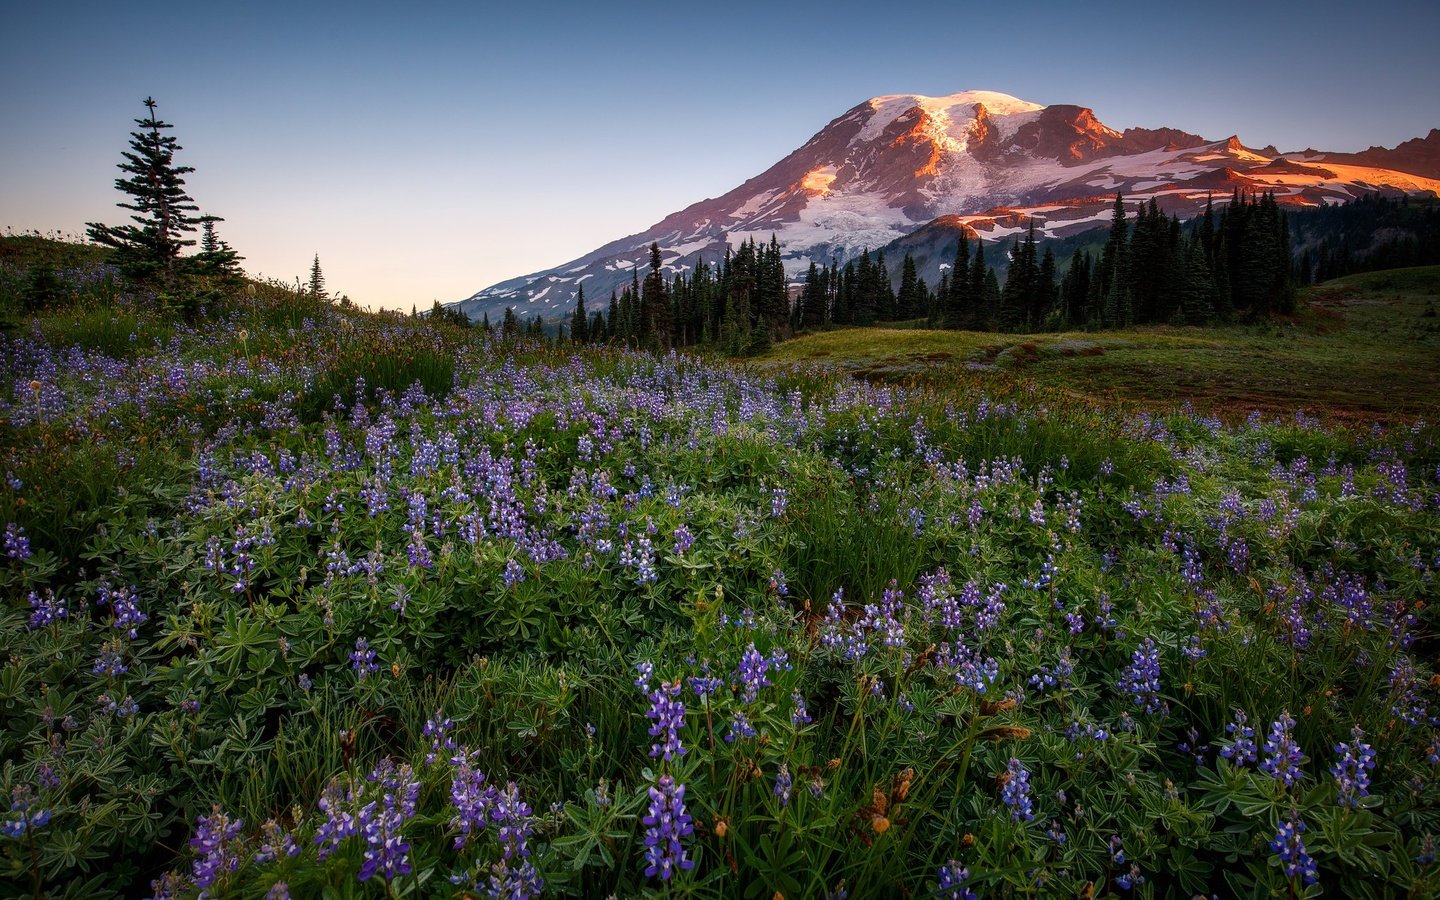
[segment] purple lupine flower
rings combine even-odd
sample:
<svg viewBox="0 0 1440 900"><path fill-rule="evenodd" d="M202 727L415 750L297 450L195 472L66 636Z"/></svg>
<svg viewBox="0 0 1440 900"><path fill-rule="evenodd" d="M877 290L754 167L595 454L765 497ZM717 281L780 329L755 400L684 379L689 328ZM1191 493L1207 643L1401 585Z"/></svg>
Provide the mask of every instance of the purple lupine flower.
<svg viewBox="0 0 1440 900"><path fill-rule="evenodd" d="M287 883L283 881L277 881L272 886L266 895L266 900L290 900L291 897Z"/></svg>
<svg viewBox="0 0 1440 900"><path fill-rule="evenodd" d="M777 773L773 790L775 796L779 798L782 807L788 807L791 798L793 782L787 763L782 763Z"/></svg>
<svg viewBox="0 0 1440 900"><path fill-rule="evenodd" d="M681 698L682 682L679 678L672 682L661 682L656 689L646 693L651 705L645 716L653 722L648 732L650 736L664 739L653 743L649 754L652 758L661 757L668 761L677 756L682 756L688 752L680 739L679 730L684 727L686 710Z"/></svg>
<svg viewBox="0 0 1440 900"><path fill-rule="evenodd" d="M1123 865L1128 861L1124 851L1123 842L1122 838L1118 834L1112 836L1109 840L1109 849L1112 865Z"/></svg>
<svg viewBox="0 0 1440 900"><path fill-rule="evenodd" d="M355 643L355 649L349 656L351 663L351 668L357 673L359 680L363 681L369 675L379 671L379 665L375 662L376 652L370 649L367 641L363 638L358 638Z"/></svg>
<svg viewBox="0 0 1440 900"><path fill-rule="evenodd" d="M6 525L3 536L3 543L0 547L6 557L13 560L22 561L31 557L31 547L29 539L24 533L24 529L12 521Z"/></svg>
<svg viewBox="0 0 1440 900"><path fill-rule="evenodd" d="M693 544L695 539L693 535L686 525L682 523L674 529L673 534L674 543L672 548L675 556L679 557L683 557Z"/></svg>
<svg viewBox="0 0 1440 900"><path fill-rule="evenodd" d="M235 843L243 826L243 821L238 819L232 821L218 806L213 807L211 816L198 816L194 834L188 843L200 856L192 863L192 875L195 886L207 889L226 875L239 869L240 859Z"/></svg>
<svg viewBox="0 0 1440 900"><path fill-rule="evenodd" d="M1190 754L1193 758L1197 767L1204 765L1206 760L1205 754L1209 749L1209 745L1200 742L1199 730L1191 726L1187 731L1185 740L1177 743L1176 747L1180 752Z"/></svg>
<svg viewBox="0 0 1440 900"><path fill-rule="evenodd" d="M725 683L723 679L712 674L709 661L707 660L701 663L702 674L698 676L690 676L688 680L691 688L697 698L703 703L707 703L710 696L724 688Z"/></svg>
<svg viewBox="0 0 1440 900"><path fill-rule="evenodd" d="M414 816L420 787L409 764L397 764L388 757L381 760L367 777L367 781L380 786L381 798L362 807L358 816L358 830L366 844L358 879L365 882L378 873L387 883L412 871L409 856L410 845L401 833L402 826Z"/></svg>
<svg viewBox="0 0 1440 900"><path fill-rule="evenodd" d="M1360 806L1360 798L1369 796L1370 773L1375 767L1376 752L1371 745L1363 741L1364 732L1357 723L1352 729L1352 742L1339 744L1334 748L1339 758L1330 770L1336 780L1339 792L1338 801L1339 805L1353 808Z"/></svg>
<svg viewBox="0 0 1440 900"><path fill-rule="evenodd" d="M1060 657L1054 667L1041 665L1037 673L1031 675L1028 683L1042 693L1051 688L1058 686L1068 689L1071 685L1070 677L1073 673L1074 666L1071 656L1071 648L1067 646L1062 649Z"/></svg>
<svg viewBox="0 0 1440 900"><path fill-rule="evenodd" d="M497 839L502 847L502 858L506 861L526 858L531 854L527 843L533 832L533 813L530 806L521 799L518 787L514 782L509 782L504 789L497 793L491 812L491 821L497 826Z"/></svg>
<svg viewBox="0 0 1440 900"><path fill-rule="evenodd" d="M541 894L545 883L532 863L526 858L518 866L505 863L497 864L493 869L487 891L489 896L514 900L528 900Z"/></svg>
<svg viewBox="0 0 1440 900"><path fill-rule="evenodd" d="M187 879L178 872L171 871L165 873L160 877L151 881L152 900L178 900L184 895L190 886Z"/></svg>
<svg viewBox="0 0 1440 900"><path fill-rule="evenodd" d="M938 869L938 885L935 891L935 896L944 900L977 900L977 896L967 885L970 874L967 867L962 867L958 861L952 859Z"/></svg>
<svg viewBox="0 0 1440 900"><path fill-rule="evenodd" d="M1115 876L1115 882L1117 886L1124 890L1130 890L1144 883L1146 880L1142 874L1138 864L1131 862L1127 870L1125 870Z"/></svg>
<svg viewBox="0 0 1440 900"><path fill-rule="evenodd" d="M1275 836L1268 845L1278 856L1286 876L1292 878L1300 875L1307 886L1318 881L1318 869L1313 859L1309 856L1301 836L1306 830L1305 823L1292 813L1291 818L1280 823Z"/></svg>
<svg viewBox="0 0 1440 900"><path fill-rule="evenodd" d="M752 642L743 653L736 674L743 686L743 700L747 705L756 701L759 690L771 684L767 674L771 666L770 661L760 654Z"/></svg>
<svg viewBox="0 0 1440 900"><path fill-rule="evenodd" d="M1133 704L1149 714L1165 711L1166 705L1160 697L1161 687L1159 649L1151 638L1147 637L1133 653L1131 664L1123 671L1121 680L1118 685L1119 690L1130 695Z"/></svg>
<svg viewBox="0 0 1440 900"><path fill-rule="evenodd" d="M865 604L864 615L857 625L857 629L870 631L880 635L884 646L892 648L904 647L904 621L905 607L903 601L904 594L898 587L896 581L892 579L884 591L878 604Z"/></svg>
<svg viewBox="0 0 1440 900"><path fill-rule="evenodd" d="M524 581L525 577L523 569L518 561L513 558L507 561L502 577L502 581L505 587L509 588Z"/></svg>
<svg viewBox="0 0 1440 900"><path fill-rule="evenodd" d="M963 643L958 643L953 647L948 643L941 642L935 658L935 666L952 671L955 682L980 694L986 693L989 687L995 683L999 676L999 663L992 657L983 657L979 652L973 651Z"/></svg>
<svg viewBox="0 0 1440 900"><path fill-rule="evenodd" d="M262 844L253 857L254 862L264 865L281 857L292 858L300 853L301 849L291 834L287 832L273 819L267 819L262 826Z"/></svg>
<svg viewBox="0 0 1440 900"><path fill-rule="evenodd" d="M1285 787L1289 787L1305 776L1301 765L1307 759L1290 732L1296 723L1287 710L1281 712L1280 717L1273 722L1263 748L1266 755L1259 767L1261 771L1280 781Z"/></svg>
<svg viewBox="0 0 1440 900"><path fill-rule="evenodd" d="M17 840L34 829L43 827L48 824L51 818L51 811L41 808L35 808L35 790L28 785L15 785L11 791L11 802L8 815L0 823L0 836Z"/></svg>
<svg viewBox="0 0 1440 900"><path fill-rule="evenodd" d="M1012 823L1023 820L1028 821L1035 819L1030 792L1030 774L1018 759L1012 757L1008 762L1001 794L1002 802L1011 809Z"/></svg>
<svg viewBox="0 0 1440 900"><path fill-rule="evenodd" d="M1412 659L1408 656L1400 656L1390 670L1391 696L1392 702L1391 713L1407 725L1420 726L1428 723L1428 705L1422 694L1423 684L1416 670Z"/></svg>
<svg viewBox="0 0 1440 900"><path fill-rule="evenodd" d="M450 827L458 831L454 841L454 849L461 850L467 845L473 832L479 832L488 825L499 794L496 786L486 783L486 775L472 765L473 754L466 749L452 758L453 772L450 797L457 814L450 820Z"/></svg>
<svg viewBox="0 0 1440 900"><path fill-rule="evenodd" d="M375 802L362 806L359 832L365 841L362 865L358 873L358 881L367 881L378 873L387 883L412 871L409 856L410 845L399 831L405 821L396 810L377 807Z"/></svg>
<svg viewBox="0 0 1440 900"><path fill-rule="evenodd" d="M99 656L91 668L93 673L115 679L129 670L125 662L125 652L126 646L120 639L116 638L102 642Z"/></svg>
<svg viewBox="0 0 1440 900"><path fill-rule="evenodd" d="M1237 708L1234 712L1234 719L1225 726L1226 733L1232 735L1231 743L1220 750L1220 756L1229 760L1236 765L1241 766L1255 763L1258 757L1258 748L1254 738L1254 729L1248 725L1248 716L1244 710Z"/></svg>
<svg viewBox="0 0 1440 900"><path fill-rule="evenodd" d="M48 626L65 618L68 613L65 601L55 595L53 591L46 589L43 596L32 590L27 597L32 610L28 622L28 628L32 631Z"/></svg>
<svg viewBox="0 0 1440 900"><path fill-rule="evenodd" d="M1006 607L1002 597L1009 587L1005 584L996 582L992 585L985 598L983 607L976 610L974 619L976 630L983 632L988 631L996 627L1004 614Z"/></svg>
<svg viewBox="0 0 1440 900"><path fill-rule="evenodd" d="M788 503L788 495L786 491L783 487L777 486L772 489L770 494L771 508L771 514L773 518L780 518L785 514Z"/></svg>
<svg viewBox="0 0 1440 900"><path fill-rule="evenodd" d="M1117 628L1118 623L1113 614L1113 603L1110 598L1108 592L1102 592L1098 600L1098 613L1092 621L1103 631L1113 631Z"/></svg>
<svg viewBox="0 0 1440 900"><path fill-rule="evenodd" d="M328 783L317 803L317 808L325 817L317 830L312 842L320 847L316 857L323 861L346 839L357 833L359 822L359 795L352 780L346 777L337 776Z"/></svg>
<svg viewBox="0 0 1440 900"><path fill-rule="evenodd" d="M425 765L434 765L441 751L453 751L458 747L451 733L454 728L453 722L443 715L443 711L437 710L433 717L427 721L422 730L422 735L429 738L431 742L431 749L425 758Z"/></svg>
<svg viewBox="0 0 1440 900"><path fill-rule="evenodd" d="M653 675L653 664L647 661L643 661L636 664L637 677L634 682L636 687L645 692L649 693L649 680Z"/></svg>
<svg viewBox="0 0 1440 900"><path fill-rule="evenodd" d="M1422 866L1427 866L1431 865L1436 861L1437 853L1436 838L1434 834L1426 834L1421 843L1421 852L1414 858L1416 862Z"/></svg>
<svg viewBox="0 0 1440 900"><path fill-rule="evenodd" d="M644 845L647 865L644 875L668 881L676 871L692 869L695 863L687 858L682 839L693 833L692 819L687 813L683 800L685 785L676 785L669 774L660 776L655 787L649 789L650 804L642 822L645 827Z"/></svg>
<svg viewBox="0 0 1440 900"><path fill-rule="evenodd" d="M797 690L792 693L792 715L791 713L792 724L798 727L808 724L812 721L812 717L807 709L804 698L800 691Z"/></svg>
<svg viewBox="0 0 1440 900"><path fill-rule="evenodd" d="M845 643L844 606L844 588L839 588L832 596L826 606L824 619L819 630L819 642L822 647L833 649L841 647Z"/></svg>
<svg viewBox="0 0 1440 900"><path fill-rule="evenodd" d="M539 895L545 885L529 858L528 840L533 832L533 810L521 799L518 788L512 781L502 790L483 785L484 776L470 767L468 750L453 761L457 767L452 796L460 813L451 825L462 830L455 842L456 849L462 849L471 833L492 825L496 826L496 837L502 849L502 859L490 868L490 876L486 890L490 896L524 900ZM478 880L457 875L451 879L456 885L468 879L472 887L479 888Z"/></svg>
<svg viewBox="0 0 1440 900"><path fill-rule="evenodd" d="M407 549L408 565L413 569L428 569L433 568L434 562L433 556L425 540L423 530L417 528L411 532L411 539ZM509 574L509 569L507 565L507 574Z"/></svg>
<svg viewBox="0 0 1440 900"><path fill-rule="evenodd" d="M112 626L123 633L128 639L135 640L138 636L138 627L149 619L139 608L138 592L132 586L113 591L108 586L102 584L97 604L109 607L112 619Z"/></svg>
<svg viewBox="0 0 1440 900"><path fill-rule="evenodd" d="M738 739L747 739L756 737L757 733L743 711L735 710L728 732L724 737L724 742L733 743Z"/></svg>
<svg viewBox="0 0 1440 900"><path fill-rule="evenodd" d="M787 579L783 570L777 569L771 574L769 582L769 590L778 597L783 597L788 596L789 592Z"/></svg>

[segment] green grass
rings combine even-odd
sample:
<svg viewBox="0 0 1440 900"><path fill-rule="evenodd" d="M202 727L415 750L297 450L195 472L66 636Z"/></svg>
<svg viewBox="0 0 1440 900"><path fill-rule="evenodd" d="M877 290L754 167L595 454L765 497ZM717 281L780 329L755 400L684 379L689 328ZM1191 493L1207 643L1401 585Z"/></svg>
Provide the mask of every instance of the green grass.
<svg viewBox="0 0 1440 900"><path fill-rule="evenodd" d="M1343 420L1399 419L1440 414L1440 318L1425 314L1440 301L1440 266L1355 275L1310 289L1297 316L1260 325L1187 328L1156 326L1109 332L1019 335L892 328L848 328L806 335L774 347L760 362L808 362L841 367L862 378L944 385L956 381L977 381L995 388L1033 383L1088 398L1165 406L1189 400L1198 408L1233 417L1257 408L1271 412L1302 408Z"/></svg>

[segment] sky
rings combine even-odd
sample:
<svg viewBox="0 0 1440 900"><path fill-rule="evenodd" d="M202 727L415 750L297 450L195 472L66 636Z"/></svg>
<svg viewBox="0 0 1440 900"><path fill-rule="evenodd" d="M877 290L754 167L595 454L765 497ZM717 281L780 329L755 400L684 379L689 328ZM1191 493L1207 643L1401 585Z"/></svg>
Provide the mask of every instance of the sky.
<svg viewBox="0 0 1440 900"><path fill-rule="evenodd" d="M1349 151L1396 144L1440 126L1440 3L1145 3L781 2L702 4L609 2L289 3L15 3L0 6L0 229L82 234L87 221L122 223L115 168L150 95L182 147L175 162L196 168L186 185L203 212L224 217L218 233L243 255L247 272L285 281L306 277L317 253L329 288L367 306L405 309L461 299L502 280L558 265L761 173L850 107L879 94L995 90L1039 103L1087 105L1111 128L1171 126L1218 139L1237 133L1248 146Z"/></svg>

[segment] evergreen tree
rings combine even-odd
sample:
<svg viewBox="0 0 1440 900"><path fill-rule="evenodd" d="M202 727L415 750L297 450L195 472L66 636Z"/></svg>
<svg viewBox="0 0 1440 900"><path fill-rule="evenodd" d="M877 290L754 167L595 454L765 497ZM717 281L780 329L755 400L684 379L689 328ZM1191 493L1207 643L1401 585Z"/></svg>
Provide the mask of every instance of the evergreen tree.
<svg viewBox="0 0 1440 900"><path fill-rule="evenodd" d="M773 339L783 338L788 328L790 316L788 291L784 270L782 252L776 236L772 234L770 243L759 250L757 260L756 313L763 321L767 335L766 346Z"/></svg>
<svg viewBox="0 0 1440 900"><path fill-rule="evenodd" d="M973 330L986 330L990 327L993 304L998 304L998 284L995 280L993 271L985 264L983 240L977 238L975 256L970 268L970 287L969 296L971 308L969 319L962 327ZM990 288L992 282L996 282L993 297Z"/></svg>
<svg viewBox="0 0 1440 900"><path fill-rule="evenodd" d="M1021 246L1017 241L1012 247L1009 253L1011 261L1008 274L1000 296L997 323L998 329L1003 332L1020 332L1026 329L1029 297L1033 289L1033 277L1026 263Z"/></svg>
<svg viewBox="0 0 1440 900"><path fill-rule="evenodd" d="M1077 248L1073 253L1067 270L1062 282L1060 294L1062 325L1067 328L1085 327L1092 315L1090 304L1090 290L1092 259L1090 253L1083 253Z"/></svg>
<svg viewBox="0 0 1440 900"><path fill-rule="evenodd" d="M202 226L201 251L194 257L194 270L198 276L216 281L225 286L237 286L243 279L243 273L237 263L243 258L224 241L218 237L214 224L224 219L214 216L204 216L199 219Z"/></svg>
<svg viewBox="0 0 1440 900"><path fill-rule="evenodd" d="M1117 327L1112 317L1119 314L1121 286L1126 279L1127 271L1123 263L1129 235L1122 195L1117 192L1115 201L1109 235L1101 253L1098 269L1092 282L1093 307L1099 311L1095 324L1101 327Z"/></svg>
<svg viewBox="0 0 1440 900"><path fill-rule="evenodd" d="M872 271L873 285L872 289L874 298L873 305L875 320L894 321L895 315L896 299L883 249L877 253L875 265Z"/></svg>
<svg viewBox="0 0 1440 900"><path fill-rule="evenodd" d="M307 291L307 295L316 301L327 301L329 297L325 289L325 282L319 261L317 252L312 263Z"/></svg>
<svg viewBox="0 0 1440 900"><path fill-rule="evenodd" d="M916 267L913 258L908 252L903 259L901 281L896 303L895 318L899 320L908 320L913 319L920 315L921 298L918 287Z"/></svg>
<svg viewBox="0 0 1440 900"><path fill-rule="evenodd" d="M578 343L585 343L589 340L588 329L588 319L584 303L584 288L582 283L578 288L575 308L571 320L570 332L572 340Z"/></svg>
<svg viewBox="0 0 1440 900"><path fill-rule="evenodd" d="M175 288L181 269L180 254L183 247L193 245L196 241L184 238L185 233L194 231L199 219L191 214L199 210L184 188L184 175L194 171L192 167L174 165L174 153L181 149L175 137L161 133L172 126L156 118L156 102L148 96L144 103L148 111L146 118L134 120L141 129L131 133L130 151L123 153L124 161L117 166L130 177L116 178L115 187L131 197L134 202L119 202L117 206L133 211L133 224L110 226L99 223L87 223L87 234L93 241L115 249L114 260L125 277L133 281L156 284L167 290Z"/></svg>
<svg viewBox="0 0 1440 900"><path fill-rule="evenodd" d="M657 242L652 242L650 250L650 271L646 276L641 296L640 309L641 320L640 337L661 349L670 347L673 328L670 301L663 274L660 249Z"/></svg>
<svg viewBox="0 0 1440 900"><path fill-rule="evenodd" d="M948 295L941 295L945 310L943 320L945 328L956 329L968 327L973 321L973 299L967 238L962 231L959 239L954 262L952 267Z"/></svg>
<svg viewBox="0 0 1440 900"><path fill-rule="evenodd" d="M1204 251L1203 240L1197 239L1188 243L1184 255L1183 274L1179 281L1180 287L1179 293L1180 309L1176 321L1191 325L1204 325L1212 321L1215 315L1215 303L1216 289L1214 279Z"/></svg>
<svg viewBox="0 0 1440 900"><path fill-rule="evenodd" d="M816 328L824 325L826 308L826 292L822 283L822 274L818 266L812 261L808 269L804 286L800 299L800 324L802 328Z"/></svg>
<svg viewBox="0 0 1440 900"><path fill-rule="evenodd" d="M1044 328L1051 316L1055 313L1058 303L1058 287L1056 281L1056 264L1052 249L1047 245L1040 263L1035 289L1035 301L1033 325L1037 330Z"/></svg>
<svg viewBox="0 0 1440 900"><path fill-rule="evenodd" d="M990 328L995 320L1001 299L1001 289L994 267L986 267L983 276L983 287L981 295L981 306L986 328Z"/></svg>

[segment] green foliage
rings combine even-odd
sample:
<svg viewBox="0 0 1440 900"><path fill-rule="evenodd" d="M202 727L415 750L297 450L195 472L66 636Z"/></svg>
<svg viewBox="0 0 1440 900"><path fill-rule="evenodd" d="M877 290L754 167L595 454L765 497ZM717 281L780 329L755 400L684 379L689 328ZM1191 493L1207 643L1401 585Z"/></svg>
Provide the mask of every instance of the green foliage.
<svg viewBox="0 0 1440 900"><path fill-rule="evenodd" d="M1428 896L1440 886L1432 854L1440 801L1432 750L1434 603L1440 530L1434 511L1440 432L1432 425L1345 429L1293 414L1230 425L1181 409L1136 411L980 372L906 385L868 382L812 365L747 369L615 348L561 347L517 334L504 341L422 317L363 316L279 285L257 285L255 298L220 303L203 329L112 303L44 313L30 332L3 338L6 364L0 559L0 786L12 800L0 846L0 895L136 896L167 875L178 893L262 897L280 880L297 896L472 896L529 862L552 896L825 896L843 884L851 897L931 896L951 859L979 896L1295 896L1315 893L1267 847L1282 822L1298 819L1325 890L1350 896ZM1236 708L1246 710L1258 740L1287 712L1306 761L1294 786L1221 756ZM678 783L695 828L679 842L694 865L664 882L644 874L652 792ZM330 814L396 809L409 871L368 877L364 834L325 841ZM1345 806L1329 767L1357 725L1378 754L1366 796ZM455 793L477 771L507 804L465 832ZM679 681L678 753L665 758L649 692ZM208 854L187 842L220 821L241 822L210 850L236 863L200 885ZM910 330L905 351L927 354L991 338ZM881 332L841 330L813 336L836 352ZM505 856L521 801L527 856ZM1157 668L1152 689L1136 659L1148 640ZM263 852L284 832L296 852ZM1031 367L1066 357L1037 347ZM1027 777L1030 820L1014 796Z"/></svg>

